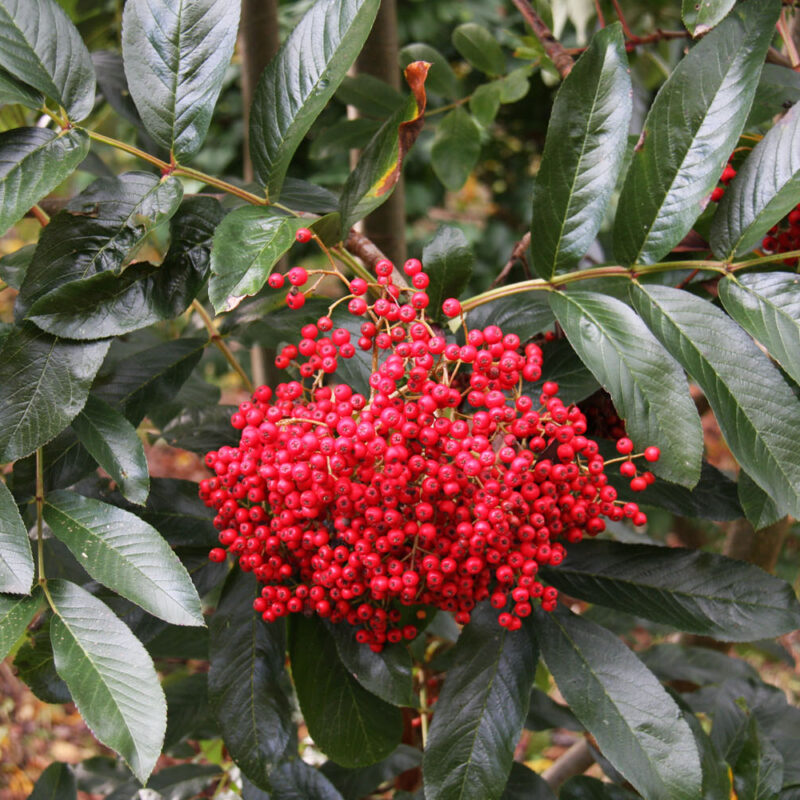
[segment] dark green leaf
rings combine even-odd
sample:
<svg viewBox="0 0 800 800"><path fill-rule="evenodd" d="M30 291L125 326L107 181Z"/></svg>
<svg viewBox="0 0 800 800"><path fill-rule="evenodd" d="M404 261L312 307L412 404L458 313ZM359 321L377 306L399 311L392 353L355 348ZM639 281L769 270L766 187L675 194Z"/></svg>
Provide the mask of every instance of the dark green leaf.
<svg viewBox="0 0 800 800"><path fill-rule="evenodd" d="M218 541L216 529L213 524L214 511L205 506L198 496L198 486L194 481L165 478L152 478L150 492L145 509L134 509L143 519L159 531L172 547L186 547L209 548L214 547Z"/></svg>
<svg viewBox="0 0 800 800"><path fill-rule="evenodd" d="M452 33L452 43L461 55L475 68L491 76L503 75L506 71L505 56L499 44L489 31L476 23L469 22L458 26Z"/></svg>
<svg viewBox="0 0 800 800"><path fill-rule="evenodd" d="M735 4L735 0L682 0L682 17L684 24L694 38L705 34L720 22L729 12Z"/></svg>
<svg viewBox="0 0 800 800"><path fill-rule="evenodd" d="M481 149L481 136L479 127L469 113L459 106L446 114L437 127L431 151L431 164L437 177L447 190L454 191L461 189L478 161Z"/></svg>
<svg viewBox="0 0 800 800"><path fill-rule="evenodd" d="M456 98L459 92L458 81L455 73L444 55L433 47L424 43L413 43L403 47L399 54L401 67L405 68L414 61L424 61L432 64L427 79L427 89L446 98Z"/></svg>
<svg viewBox="0 0 800 800"><path fill-rule="evenodd" d="M788 67L767 63L763 67L753 103L746 125L746 130L770 121L777 115L782 113L790 106L800 100L800 75Z"/></svg>
<svg viewBox="0 0 800 800"><path fill-rule="evenodd" d="M538 653L534 643L526 630L511 632L499 626L496 611L485 604L476 608L454 648L454 664L448 671L438 699L427 742L423 763L426 797L430 800L444 800L457 797L467 800L497 800L501 795L512 764L513 755L528 709L528 702L535 675Z"/></svg>
<svg viewBox="0 0 800 800"><path fill-rule="evenodd" d="M596 33L588 49L578 60L558 91L549 124L541 165L534 184L531 241L532 262L538 274L547 281L556 273L576 268L594 240L602 222L612 192L616 185L626 148L632 108L632 89L621 25L614 23Z"/></svg>
<svg viewBox="0 0 800 800"><path fill-rule="evenodd" d="M555 800L555 795L547 782L531 769L518 762L514 762L507 782L500 800Z"/></svg>
<svg viewBox="0 0 800 800"><path fill-rule="evenodd" d="M305 763L298 757L280 764L270 774L270 800L342 800L341 795L324 775L321 771Z"/></svg>
<svg viewBox="0 0 800 800"><path fill-rule="evenodd" d="M24 682L39 699L48 703L67 703L73 701L68 689L55 670L54 659L50 636L50 621L52 617L48 615L35 632L29 633L27 638L17 652L14 661L15 670L20 680Z"/></svg>
<svg viewBox="0 0 800 800"><path fill-rule="evenodd" d="M463 292L471 277L475 258L471 247L461 229L453 226L441 226L432 239L423 249L422 260L430 280L427 291L430 302L430 313L440 317L442 304L445 299L452 297L456 298Z"/></svg>
<svg viewBox="0 0 800 800"><path fill-rule="evenodd" d="M309 152L311 158L319 160L326 159L345 153L349 154L349 150L364 148L380 127L380 122L372 119L360 117L355 119L344 119L337 122L322 132L319 136L314 139Z"/></svg>
<svg viewBox="0 0 800 800"><path fill-rule="evenodd" d="M364 73L345 77L336 91L336 99L343 104L353 106L360 112L366 116L379 119L383 119L395 113L404 100L403 95L396 89L383 80L368 74Z"/></svg>
<svg viewBox="0 0 800 800"><path fill-rule="evenodd" d="M771 496L758 486L742 469L739 473L737 485L739 499L746 517L756 531L770 526L782 519L785 515L776 505Z"/></svg>
<svg viewBox="0 0 800 800"><path fill-rule="evenodd" d="M735 256L747 252L760 242L766 232L796 206L800 191L800 157L796 143L800 134L800 106L796 105L781 117L754 148L738 171L736 178L726 190L712 223L710 241L713 252L719 259L731 259Z"/></svg>
<svg viewBox="0 0 800 800"><path fill-rule="evenodd" d="M701 800L731 800L731 783L728 766L707 734L696 716L686 710L683 715L693 733L700 757L703 774L703 790ZM695 648L701 650L705 648Z"/></svg>
<svg viewBox="0 0 800 800"><path fill-rule="evenodd" d="M337 211L338 207L338 199L336 194L324 187L299 178L287 177L284 181L279 200L284 205L293 208L301 208L305 211L318 214L325 214Z"/></svg>
<svg viewBox="0 0 800 800"><path fill-rule="evenodd" d="M771 800L777 796L783 782L784 762L780 753L761 729L754 715L750 717L745 741L733 766L734 780L737 800Z"/></svg>
<svg viewBox="0 0 800 800"><path fill-rule="evenodd" d="M0 419L4 420L0 434L0 461L16 460L31 453L61 432L78 414L86 401L91 383L102 363L110 345L106 340L87 344L64 341L41 332L30 323L13 329L0 348Z"/></svg>
<svg viewBox="0 0 800 800"><path fill-rule="evenodd" d="M392 754L378 763L358 769L348 769L340 766L331 760L323 764L320 770L336 788L345 800L359 800L374 791L382 784L393 779L405 771L418 767L422 760L422 752L408 745L400 744Z"/></svg>
<svg viewBox="0 0 800 800"><path fill-rule="evenodd" d="M55 535L68 546L72 553L92 577L161 619L180 625L204 625L199 599L186 570L158 532L138 517L119 508L66 491L57 491L47 495L44 513L45 519Z"/></svg>
<svg viewBox="0 0 800 800"><path fill-rule="evenodd" d="M19 289L23 280L34 253L35 245L26 245L10 253L8 253L0 257L0 277L10 286L15 289Z"/></svg>
<svg viewBox="0 0 800 800"><path fill-rule="evenodd" d="M157 143L173 153L178 162L187 159L199 150L207 133L213 110L220 92L224 75L233 53L238 28L240 4L237 0L181 0L177 3L166 0L130 0L125 4L122 25L122 50L129 90L148 132Z"/></svg>
<svg viewBox="0 0 800 800"><path fill-rule="evenodd" d="M0 592L16 594L29 594L34 575L34 568L27 528L24 524L13 496L4 482L0 480Z"/></svg>
<svg viewBox="0 0 800 800"><path fill-rule="evenodd" d="M159 756L166 726L166 703L150 656L128 628L100 601L76 585L61 581L49 581L48 586L56 615L52 620L50 631L57 672L65 681L83 718L100 741L118 752L141 781L146 781Z"/></svg>
<svg viewBox="0 0 800 800"><path fill-rule="evenodd" d="M379 0L323 0L314 4L302 18L264 71L256 89L250 117L250 151L256 177L265 187L268 199L278 198L292 156L314 121L331 98L361 49L371 28L379 6Z"/></svg>
<svg viewBox="0 0 800 800"><path fill-rule="evenodd" d="M570 545L566 559L560 566L542 568L542 576L562 591L574 596L624 611L635 608L637 615L693 633L711 636L727 641L744 641L780 635L800 626L800 606L789 584L748 563L707 552L647 545L633 545L601 540L593 540Z"/></svg>
<svg viewBox="0 0 800 800"><path fill-rule="evenodd" d="M176 659L196 659L207 661L209 652L209 636L207 628L178 626L170 625L150 616L146 622L153 622L146 636L140 637L153 658ZM202 552L203 561L213 569L219 570L219 575L224 579L227 564L216 564L209 562L207 550ZM192 564L190 558L184 557L183 561L188 571L192 574ZM140 627L134 631L138 635L141 631ZM199 552L193 551L199 556Z"/></svg>
<svg viewBox="0 0 800 800"><path fill-rule="evenodd" d="M559 794L559 800L634 800L638 796L611 783L604 783L597 779L586 776L576 776L569 779L563 786Z"/></svg>
<svg viewBox="0 0 800 800"><path fill-rule="evenodd" d="M724 21L689 51L661 89L648 115L620 197L614 232L614 247L617 258L624 264L648 264L658 260L683 238L702 211L739 137L758 82L760 72L780 8L779 0L764 0L737 5Z"/></svg>
<svg viewBox="0 0 800 800"><path fill-rule="evenodd" d="M237 410L237 406L215 406L205 409L187 409L184 413L170 421L162 430L162 435L171 446L189 450L196 453L202 454L225 445L237 446L240 440L240 435L230 424L230 417Z"/></svg>
<svg viewBox="0 0 800 800"><path fill-rule="evenodd" d="M137 249L156 226L170 218L178 208L183 191L180 181L172 176L161 179L149 173L131 172L112 178L100 178L69 202L64 210L55 216L43 231L20 292L20 299L25 310L36 300L61 285L109 270L119 273L134 255Z"/></svg>
<svg viewBox="0 0 800 800"><path fill-rule="evenodd" d="M732 317L768 350L771 356L776 359L796 383L800 383L800 279L796 273L782 272L752 274L726 278L719 283L719 294L725 308Z"/></svg>
<svg viewBox="0 0 800 800"><path fill-rule="evenodd" d="M499 110L502 99L502 85L500 81L491 81L477 87L470 97L469 105L470 111L477 121L485 127L489 126L494 120Z"/></svg>
<svg viewBox="0 0 800 800"><path fill-rule="evenodd" d="M268 209L252 206L246 206L237 209L225 217L215 232L211 258L211 277L209 287L209 296L215 309L219 313L232 310L247 296L256 294L265 284L275 264L294 243L296 231L305 224L302 219L277 214Z"/></svg>
<svg viewBox="0 0 800 800"><path fill-rule="evenodd" d="M632 293L634 305L657 337L701 387L713 410L728 445L740 464L759 485L773 497L779 508L800 516L800 429L797 425L798 402L789 386L768 358L739 326L713 305L686 292L666 287L639 286Z"/></svg>
<svg viewBox="0 0 800 800"><path fill-rule="evenodd" d="M663 681L686 681L702 686L719 682L721 676L747 678L757 678L757 673L751 665L742 659L732 657L707 647L697 647L663 643L655 645L640 654L640 658L656 676Z"/></svg>
<svg viewBox="0 0 800 800"><path fill-rule="evenodd" d="M77 784L75 775L70 765L56 761L50 764L44 771L36 782L28 800L77 800Z"/></svg>
<svg viewBox="0 0 800 800"><path fill-rule="evenodd" d="M412 707L417 704L412 685L412 659L404 644L388 645L379 653L375 653L368 647L356 641L352 625L330 625L328 629L334 637L339 658L359 684L378 697L392 705Z"/></svg>
<svg viewBox="0 0 800 800"><path fill-rule="evenodd" d="M675 703L652 674L618 638L605 629L571 613L565 606L559 606L552 614L536 609L535 616L537 636L545 661L570 708L595 738L602 753L647 800L696 800L700 796L702 779L699 757L691 732Z"/></svg>
<svg viewBox="0 0 800 800"><path fill-rule="evenodd" d="M85 131L73 129L59 133L51 130L39 128L17 128L0 134L0 234L19 221L30 208L66 179L78 166L89 150L89 138Z"/></svg>
<svg viewBox="0 0 800 800"><path fill-rule="evenodd" d="M41 592L37 588L32 595L28 597L9 596L0 594L0 662L6 657L23 634L40 607L43 599Z"/></svg>
<svg viewBox="0 0 800 800"><path fill-rule="evenodd" d="M281 756L294 733L291 717L291 705L284 688L285 628L282 622L265 624L251 608L259 587L253 576L237 570L230 578L210 625L210 665L208 689L210 704L219 722L226 747L245 775L259 786L269 787L268 774Z"/></svg>
<svg viewBox="0 0 800 800"><path fill-rule="evenodd" d="M290 628L289 644L293 678L300 706L311 737L323 752L344 767L358 767L376 763L390 754L399 743L402 730L401 711L368 692L355 680L339 658L334 639L319 619L297 615Z"/></svg>
<svg viewBox="0 0 800 800"><path fill-rule="evenodd" d="M625 420L628 434L640 448L653 444L661 448L661 458L653 470L668 480L689 487L699 480L703 443L701 424L683 370L629 306L614 298L591 292L550 293L550 303L570 343L597 379L611 395L620 416Z"/></svg>
<svg viewBox="0 0 800 800"><path fill-rule="evenodd" d="M168 721L164 744L165 749L171 747L186 738L208 738L202 735L214 726L207 697L208 687L207 673L196 673L167 678L163 685L168 709L167 716Z"/></svg>
<svg viewBox="0 0 800 800"><path fill-rule="evenodd" d="M532 291L491 301L469 310L467 317L468 328L483 327L491 324L501 327L504 332L517 334L525 342L553 325L555 320L545 293Z"/></svg>
<svg viewBox="0 0 800 800"><path fill-rule="evenodd" d="M0 67L0 105L20 104L29 108L38 109L43 105L44 99L41 93L35 90L31 87L13 77L10 73Z"/></svg>
<svg viewBox="0 0 800 800"><path fill-rule="evenodd" d="M146 502L149 490L149 477L147 461L142 443L134 427L116 410L104 401L90 394L83 409L73 421L72 426L84 446L96 461L118 484L123 495L131 502L142 505Z"/></svg>
<svg viewBox="0 0 800 800"><path fill-rule="evenodd" d="M144 132L144 126L131 96L125 72L121 53L109 50L98 50L91 53L97 76L98 86L104 98L117 114L130 122L140 130Z"/></svg>
<svg viewBox="0 0 800 800"><path fill-rule="evenodd" d="M3 31L4 46L0 51L0 66L21 81L33 87L65 108L73 121L79 121L89 114L94 103L95 75L90 55L79 34L66 12L53 0L0 0L0 27Z"/></svg>
<svg viewBox="0 0 800 800"><path fill-rule="evenodd" d="M588 370L567 340L563 338L541 344L546 373L540 380L533 384L528 383L524 385L523 393L531 397L538 397L542 390L542 386L545 381L556 381L559 386L558 395L565 404L577 403L587 398L601 387L593 374Z"/></svg>
<svg viewBox="0 0 800 800"><path fill-rule="evenodd" d="M524 725L526 729L537 731L555 728L564 728L568 730L582 731L583 727L575 718L568 707L555 702L543 691L534 687L531 694L530 704Z"/></svg>
<svg viewBox="0 0 800 800"><path fill-rule="evenodd" d="M188 800L193 797L202 796L214 780L222 776L224 770L219 766L208 764L185 763L163 768L147 782L147 792L152 791L157 800ZM130 779L117 787L107 796L106 800L140 800L142 787L136 779Z"/></svg>

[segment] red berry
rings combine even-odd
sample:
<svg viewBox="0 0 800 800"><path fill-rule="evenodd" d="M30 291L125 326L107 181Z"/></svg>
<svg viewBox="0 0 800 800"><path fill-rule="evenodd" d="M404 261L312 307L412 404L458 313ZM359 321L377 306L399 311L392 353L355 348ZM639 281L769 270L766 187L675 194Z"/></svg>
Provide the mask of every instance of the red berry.
<svg viewBox="0 0 800 800"><path fill-rule="evenodd" d="M310 241L313 235L311 231L307 228L301 228L297 230L295 235L296 241L300 243L306 243Z"/></svg>
<svg viewBox="0 0 800 800"><path fill-rule="evenodd" d="M289 283L295 286L302 286L308 281L308 273L303 267L293 267L288 271L287 276Z"/></svg>
<svg viewBox="0 0 800 800"><path fill-rule="evenodd" d="M649 446L644 451L644 457L646 461L651 462L655 462L659 460L661 453L659 448L655 446Z"/></svg>
<svg viewBox="0 0 800 800"><path fill-rule="evenodd" d="M634 446L632 441L628 438L622 438L617 441L616 446L617 452L623 455L628 455L633 452Z"/></svg>
<svg viewBox="0 0 800 800"><path fill-rule="evenodd" d="M267 281L269 286L274 289L281 289L284 285L284 274L272 272L269 276Z"/></svg>
<svg viewBox="0 0 800 800"><path fill-rule="evenodd" d="M456 298L448 298L443 302L442 309L445 316L452 318L461 314L461 304Z"/></svg>

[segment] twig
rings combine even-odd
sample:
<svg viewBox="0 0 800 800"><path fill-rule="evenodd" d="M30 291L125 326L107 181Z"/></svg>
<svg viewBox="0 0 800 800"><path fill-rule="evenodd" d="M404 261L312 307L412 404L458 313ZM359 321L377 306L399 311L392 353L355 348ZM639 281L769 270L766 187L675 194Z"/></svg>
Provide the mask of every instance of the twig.
<svg viewBox="0 0 800 800"><path fill-rule="evenodd" d="M778 22L776 23L776 27L783 41L785 49L793 70L797 70L800 65L800 57L789 25L787 21L784 8L782 8Z"/></svg>
<svg viewBox="0 0 800 800"><path fill-rule="evenodd" d="M239 375L248 391L252 394L254 387L250 379L218 332L213 320L205 310L200 301L194 300L190 307L199 315L208 331L211 341L217 346L233 369Z"/></svg>
<svg viewBox="0 0 800 800"><path fill-rule="evenodd" d="M669 30L657 29L654 33L643 36L632 36L626 40L626 49L628 52L633 51L637 46L657 43L665 40L682 39L690 38L689 31ZM578 48L566 48L566 52L572 56L578 56L584 52L588 48L584 47Z"/></svg>
<svg viewBox="0 0 800 800"><path fill-rule="evenodd" d="M46 212L38 205L34 205L30 210L31 214L35 217L42 227L46 226L50 222L50 218Z"/></svg>
<svg viewBox="0 0 800 800"><path fill-rule="evenodd" d="M582 738L574 744L550 767L542 773L542 777L552 789L556 789L570 777L582 774L594 763L594 758L591 753L586 739Z"/></svg>
<svg viewBox="0 0 800 800"><path fill-rule="evenodd" d="M618 18L622 26L625 37L631 40L636 38L630 28L619 4L618 0L611 0Z"/></svg>
<svg viewBox="0 0 800 800"><path fill-rule="evenodd" d="M351 228L347 239L344 244L345 249L373 268L377 262L386 257L384 253L366 236L355 229Z"/></svg>
<svg viewBox="0 0 800 800"><path fill-rule="evenodd" d="M605 28L606 24L605 20L599 0L594 0L596 12L598 19L598 23L601 28Z"/></svg>
<svg viewBox="0 0 800 800"><path fill-rule="evenodd" d="M513 266L518 261L525 261L525 254L530 244L530 233L528 232L523 236L521 240L516 243L508 260L501 271L490 285L490 288L493 288L501 283L507 277Z"/></svg>
<svg viewBox="0 0 800 800"><path fill-rule="evenodd" d="M563 79L569 75L574 65L574 61L568 52L555 37L542 19L527 0L511 0L523 16L535 35L542 45L547 55L553 63Z"/></svg>

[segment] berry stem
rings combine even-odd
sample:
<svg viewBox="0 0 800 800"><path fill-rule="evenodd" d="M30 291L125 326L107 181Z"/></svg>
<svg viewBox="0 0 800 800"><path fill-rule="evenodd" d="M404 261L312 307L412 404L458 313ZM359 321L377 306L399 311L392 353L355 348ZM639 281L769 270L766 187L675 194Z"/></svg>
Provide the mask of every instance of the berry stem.
<svg viewBox="0 0 800 800"><path fill-rule="evenodd" d="M210 339L220 350L228 362L234 370L241 378L248 391L252 393L254 391L254 387L250 379L218 332L213 319L209 315L198 300L192 300L191 308L199 315L203 322L209 333Z"/></svg>

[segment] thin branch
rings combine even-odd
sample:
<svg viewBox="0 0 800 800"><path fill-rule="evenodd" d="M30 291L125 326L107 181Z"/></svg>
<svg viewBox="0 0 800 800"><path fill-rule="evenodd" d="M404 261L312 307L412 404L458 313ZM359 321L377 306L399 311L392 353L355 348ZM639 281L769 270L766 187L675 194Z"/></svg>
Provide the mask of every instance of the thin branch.
<svg viewBox="0 0 800 800"><path fill-rule="evenodd" d="M38 205L34 205L30 210L31 214L35 217L42 227L46 226L50 222L50 218L46 212Z"/></svg>
<svg viewBox="0 0 800 800"><path fill-rule="evenodd" d="M606 24L605 20L599 0L594 0L596 12L598 18L598 22L601 28L605 28Z"/></svg>
<svg viewBox="0 0 800 800"><path fill-rule="evenodd" d="M574 61L568 52L554 36L548 27L532 6L528 0L511 0L524 18L543 47L547 55L553 63L563 79L569 75L574 65Z"/></svg>
<svg viewBox="0 0 800 800"><path fill-rule="evenodd" d="M622 26L624 35L628 39L632 40L636 38L629 26L620 6L618 0L611 0L618 18Z"/></svg>
<svg viewBox="0 0 800 800"><path fill-rule="evenodd" d="M544 781L554 790L571 777L582 774L595 762L586 739L582 738L574 744L547 769L541 774Z"/></svg>
<svg viewBox="0 0 800 800"><path fill-rule="evenodd" d="M528 232L523 236L521 240L517 242L513 249L510 257L501 271L490 285L491 289L503 282L517 261L525 261L525 254L530 244L530 233Z"/></svg>
<svg viewBox="0 0 800 800"><path fill-rule="evenodd" d="M786 18L785 9L781 9L780 17L776 25L776 27L783 41L785 49L793 70L797 70L800 65L800 57L789 25Z"/></svg>
<svg viewBox="0 0 800 800"><path fill-rule="evenodd" d="M199 301L195 300L191 303L191 307L201 318L209 333L210 339L219 349L233 369L241 378L248 391L252 393L254 390L253 384L248 376L218 332L213 320Z"/></svg>

